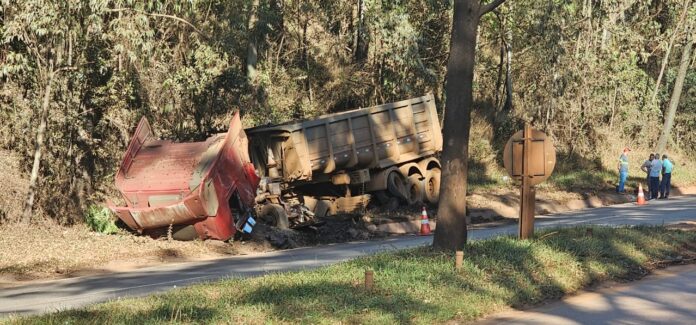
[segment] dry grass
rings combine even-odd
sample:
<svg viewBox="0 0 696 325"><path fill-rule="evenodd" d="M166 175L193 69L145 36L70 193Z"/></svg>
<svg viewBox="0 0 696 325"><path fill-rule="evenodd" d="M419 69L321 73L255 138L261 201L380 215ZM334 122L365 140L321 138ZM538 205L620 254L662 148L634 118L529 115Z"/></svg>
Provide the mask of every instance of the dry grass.
<svg viewBox="0 0 696 325"><path fill-rule="evenodd" d="M228 243L212 241L194 241L188 242L157 240L142 236L137 236L124 232L114 235L105 235L94 232L82 225L67 227L48 224L31 226L11 225L0 226L0 286L27 280L60 278L104 272L122 271L165 262L176 262L214 258L236 254L243 254L260 249L252 244L244 245L240 242Z"/></svg>

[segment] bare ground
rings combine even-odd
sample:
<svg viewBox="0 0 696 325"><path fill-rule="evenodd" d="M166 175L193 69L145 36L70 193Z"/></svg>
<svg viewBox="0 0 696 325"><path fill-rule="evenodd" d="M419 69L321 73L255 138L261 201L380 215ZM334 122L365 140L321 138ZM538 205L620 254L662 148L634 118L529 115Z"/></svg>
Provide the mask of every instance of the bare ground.
<svg viewBox="0 0 696 325"><path fill-rule="evenodd" d="M165 238L157 239L132 234L124 230L114 235L105 235L93 232L84 225L66 227L48 223L39 225L24 226L16 224L0 226L0 287L17 285L27 281L64 278L112 272L126 271L159 264L214 259L235 255L244 255L275 250L330 243L370 239L384 235L367 231L359 218L343 217L329 220L319 226L297 230L281 230L261 225L256 226L253 235L224 242L211 240L207 241L170 241Z"/></svg>

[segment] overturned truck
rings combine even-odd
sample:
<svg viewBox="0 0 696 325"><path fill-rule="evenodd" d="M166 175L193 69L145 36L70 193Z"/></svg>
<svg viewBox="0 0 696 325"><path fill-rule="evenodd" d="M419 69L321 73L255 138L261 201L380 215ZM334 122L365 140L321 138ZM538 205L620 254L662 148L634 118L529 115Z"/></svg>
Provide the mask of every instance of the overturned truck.
<svg viewBox="0 0 696 325"><path fill-rule="evenodd" d="M181 239L194 237L227 240L238 230L249 232L256 222L251 212L262 222L281 228L296 227L314 224L317 219L335 214L361 211L371 203L393 207L402 204L437 203L439 198L440 166L437 156L442 148L442 137L432 94L398 102L322 116L313 120L258 127L242 130L238 114L234 117L227 134L214 135L203 142L179 143L156 139L144 118L137 129L116 178L116 184L127 205L111 207L128 226L142 233L153 235L169 234Z"/></svg>

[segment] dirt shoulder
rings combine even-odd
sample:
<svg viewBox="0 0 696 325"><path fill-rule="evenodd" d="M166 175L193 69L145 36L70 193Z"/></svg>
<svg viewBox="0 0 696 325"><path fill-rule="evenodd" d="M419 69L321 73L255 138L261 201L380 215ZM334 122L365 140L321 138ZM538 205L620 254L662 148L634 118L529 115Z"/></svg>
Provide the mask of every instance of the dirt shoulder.
<svg viewBox="0 0 696 325"><path fill-rule="evenodd" d="M358 218L335 218L315 227L298 230L281 230L260 225L256 227L253 236L239 238L226 242L210 240L206 241L199 240L186 242L140 236L124 231L114 235L106 235L94 232L84 225L66 227L55 225L34 225L30 226L12 225L0 226L0 282L0 288L19 285L36 280L46 280L133 270L144 267L163 264L217 259L235 255L244 255L275 250L358 240L366 240L385 235L378 232L369 232Z"/></svg>
<svg viewBox="0 0 696 325"><path fill-rule="evenodd" d="M417 206L389 211L374 209L358 216L343 216L326 219L323 224L299 230L280 230L259 225L255 229L253 236L238 238L229 242L211 241L199 241L181 242L135 235L125 231L115 235L105 235L93 232L84 225L67 227L48 224L28 226L0 226L0 288L19 285L36 280L45 280L124 271L162 264L217 259L235 255L244 255L275 250L378 238L393 235L417 232L420 226L420 210ZM486 228L514 222L518 212L518 192L502 191L471 195L469 199L469 222ZM582 194L556 191L547 193L542 190L537 194L537 213L542 214L597 207L631 201L630 196L607 193L603 195ZM432 219L432 229L436 227L436 208L430 208L427 212ZM683 227L694 227L684 223Z"/></svg>

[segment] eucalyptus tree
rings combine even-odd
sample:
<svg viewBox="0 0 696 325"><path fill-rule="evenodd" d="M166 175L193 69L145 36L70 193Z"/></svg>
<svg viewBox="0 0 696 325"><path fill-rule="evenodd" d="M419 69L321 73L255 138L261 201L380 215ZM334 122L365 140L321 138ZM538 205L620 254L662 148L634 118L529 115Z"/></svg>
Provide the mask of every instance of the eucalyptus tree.
<svg viewBox="0 0 696 325"><path fill-rule="evenodd" d="M494 10L506 0L494 0L484 4L478 0L455 0L450 46L450 51L447 69L447 83L445 88L446 96L443 136L443 150L441 158L442 170L441 194L438 210L438 230L434 236L433 246L439 249L452 250L463 248L467 239L466 202L468 170L469 133L471 122L471 114L473 102L473 82L475 62L475 54L478 28L481 17Z"/></svg>
<svg viewBox="0 0 696 325"><path fill-rule="evenodd" d="M69 74L75 73L83 62L87 39L91 36L90 29L94 27L89 20L91 14L89 5L82 1L51 1L21 0L19 1L3 1L2 5L4 20L1 43L6 47L6 55L11 59L3 62L3 77L8 81L18 82L27 86L25 99L29 101L32 109L29 129L34 130L33 153L32 167L29 178L29 187L22 217L24 223L30 222L35 202L42 161L47 144L47 130L49 126L49 119L57 108L55 88L62 90L72 90L72 85L66 84Z"/></svg>
<svg viewBox="0 0 696 325"><path fill-rule="evenodd" d="M675 116L680 100L684 83L690 63L692 59L691 52L694 46L694 40L696 33L696 24L692 20L691 23L687 25L685 34L686 41L682 49L682 53L680 63L670 101L664 120L664 125L657 146L657 152L665 152L669 140L671 135L671 131L674 124ZM696 14L692 16L696 19Z"/></svg>

